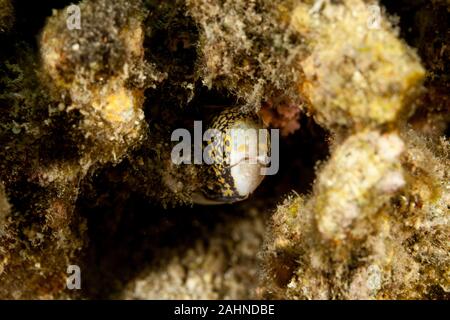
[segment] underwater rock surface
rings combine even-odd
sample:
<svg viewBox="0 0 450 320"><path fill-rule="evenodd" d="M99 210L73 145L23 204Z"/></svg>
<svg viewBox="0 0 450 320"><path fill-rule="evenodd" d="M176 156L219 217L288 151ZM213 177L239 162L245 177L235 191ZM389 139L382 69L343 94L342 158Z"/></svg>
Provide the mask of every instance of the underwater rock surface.
<svg viewBox="0 0 450 320"><path fill-rule="evenodd" d="M450 59L449 6L447 1L406 1L316 0L83 0L74 5L69 1L49 0L30 5L11 0L0 0L0 247L0 299L116 298L233 299L450 299L450 188L449 181ZM202 175L201 164L177 165L171 159L173 129L191 127L195 119L208 121L217 110L234 107L244 116L256 113L267 128L280 129L280 172L270 177L244 202L217 206L194 206L192 197L215 177ZM68 288L68 267L75 265L81 269L81 290Z"/></svg>

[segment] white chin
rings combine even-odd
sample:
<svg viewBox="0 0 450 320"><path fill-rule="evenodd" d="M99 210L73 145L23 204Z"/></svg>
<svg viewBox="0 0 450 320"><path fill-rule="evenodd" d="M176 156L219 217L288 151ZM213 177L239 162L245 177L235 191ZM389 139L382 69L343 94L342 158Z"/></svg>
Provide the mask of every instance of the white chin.
<svg viewBox="0 0 450 320"><path fill-rule="evenodd" d="M236 165L231 168L231 174L233 178L235 187L237 191L241 196L245 197L252 193L259 185L265 177L261 173L262 166L258 163L248 163L247 161L243 161Z"/></svg>

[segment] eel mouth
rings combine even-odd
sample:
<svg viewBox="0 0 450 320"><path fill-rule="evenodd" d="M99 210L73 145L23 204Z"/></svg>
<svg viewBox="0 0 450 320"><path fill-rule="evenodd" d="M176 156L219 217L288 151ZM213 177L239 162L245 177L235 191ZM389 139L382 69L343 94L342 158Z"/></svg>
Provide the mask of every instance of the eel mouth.
<svg viewBox="0 0 450 320"><path fill-rule="evenodd" d="M247 157L243 157L242 159L228 168L231 172L247 166L248 167L253 167L252 172L247 172L251 174L249 175L245 173L233 178L237 187L240 182L237 180L247 181L253 181L250 186L245 187L245 192L239 194L239 189L236 195L230 196L223 196L219 194L214 196L208 195L201 191L196 193L192 196L193 202L197 204L210 205L219 204L229 204L245 200L250 196L259 185L262 181L264 177L258 172L261 168L270 166L267 162L262 161L259 157L255 158Z"/></svg>
<svg viewBox="0 0 450 320"><path fill-rule="evenodd" d="M240 160L235 163L230 165L230 169L234 167L243 163L247 162L251 164L259 165L262 167L268 168L269 167L269 163L267 159L268 158L267 156L263 156L251 157L247 156L240 159Z"/></svg>
<svg viewBox="0 0 450 320"><path fill-rule="evenodd" d="M231 204L237 202L242 201L247 199L249 195L241 196L224 197L222 196L214 197L214 198L206 196L203 192L199 192L192 195L192 199L194 203L204 205L212 205Z"/></svg>

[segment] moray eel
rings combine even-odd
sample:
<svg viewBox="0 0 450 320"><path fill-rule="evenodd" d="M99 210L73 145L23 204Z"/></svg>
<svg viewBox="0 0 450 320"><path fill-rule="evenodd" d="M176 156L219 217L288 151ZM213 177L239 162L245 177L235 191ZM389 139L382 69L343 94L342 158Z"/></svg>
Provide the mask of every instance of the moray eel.
<svg viewBox="0 0 450 320"><path fill-rule="evenodd" d="M261 120L254 114L245 114L235 109L230 108L223 111L211 119L208 129L216 129L216 134L208 141L204 143L204 154L209 158L210 164L204 163L200 173L203 183L200 191L193 195L193 202L199 204L213 204L232 203L246 199L259 185L263 179L262 168L266 167L270 148L270 141L269 130L265 129Z"/></svg>

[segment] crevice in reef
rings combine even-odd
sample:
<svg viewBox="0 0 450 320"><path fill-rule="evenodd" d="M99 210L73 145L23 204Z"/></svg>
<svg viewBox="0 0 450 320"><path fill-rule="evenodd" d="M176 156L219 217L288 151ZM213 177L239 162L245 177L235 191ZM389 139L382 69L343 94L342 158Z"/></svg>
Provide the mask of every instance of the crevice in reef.
<svg viewBox="0 0 450 320"><path fill-rule="evenodd" d="M89 244L84 257L84 285L88 290L84 293L91 298L119 298L128 283L143 274L163 272L172 259L180 259L190 250L194 250L201 244L208 247L207 241L212 239L215 244L219 233L224 243L233 242L233 235L224 231L249 221L253 223L246 226L246 232L251 233L255 223L263 223L263 228L258 230L259 242L256 246L258 250L250 254L255 256L262 245L261 241L271 214L280 200L278 194L289 194L294 191L300 194L309 194L315 177L315 165L328 157L327 132L307 117L301 117L301 129L289 136L280 139L280 169L277 175L266 177L262 184L249 199L241 203L231 205L203 206L196 205L171 208L164 208L156 204L152 204L144 197L131 191L120 181L126 162L113 167L103 169L92 177L81 194L87 195L92 191L92 197L81 196L77 203L77 210L87 221ZM196 100L205 102L218 99L216 94L207 94ZM252 281L257 281L256 272ZM247 266L255 270L255 266ZM228 257L232 259L231 251Z"/></svg>
<svg viewBox="0 0 450 320"><path fill-rule="evenodd" d="M137 299L242 299L259 298L304 299L446 299L449 291L449 143L450 103L449 94L449 4L443 0L383 1L386 11L377 7L378 1L216 0L49 0L26 3L18 0L0 0L0 255L0 298L19 299L112 298ZM205 127L280 128L279 172L261 182L254 167L235 171L226 166L177 165L173 160L171 134L175 128L192 129L194 120L204 120ZM68 265L80 265L82 289L74 292L66 287ZM66 7L74 2L81 12L81 28L68 28ZM199 193L212 202L235 202L227 205L197 206ZM268 150L267 139L261 145Z"/></svg>

